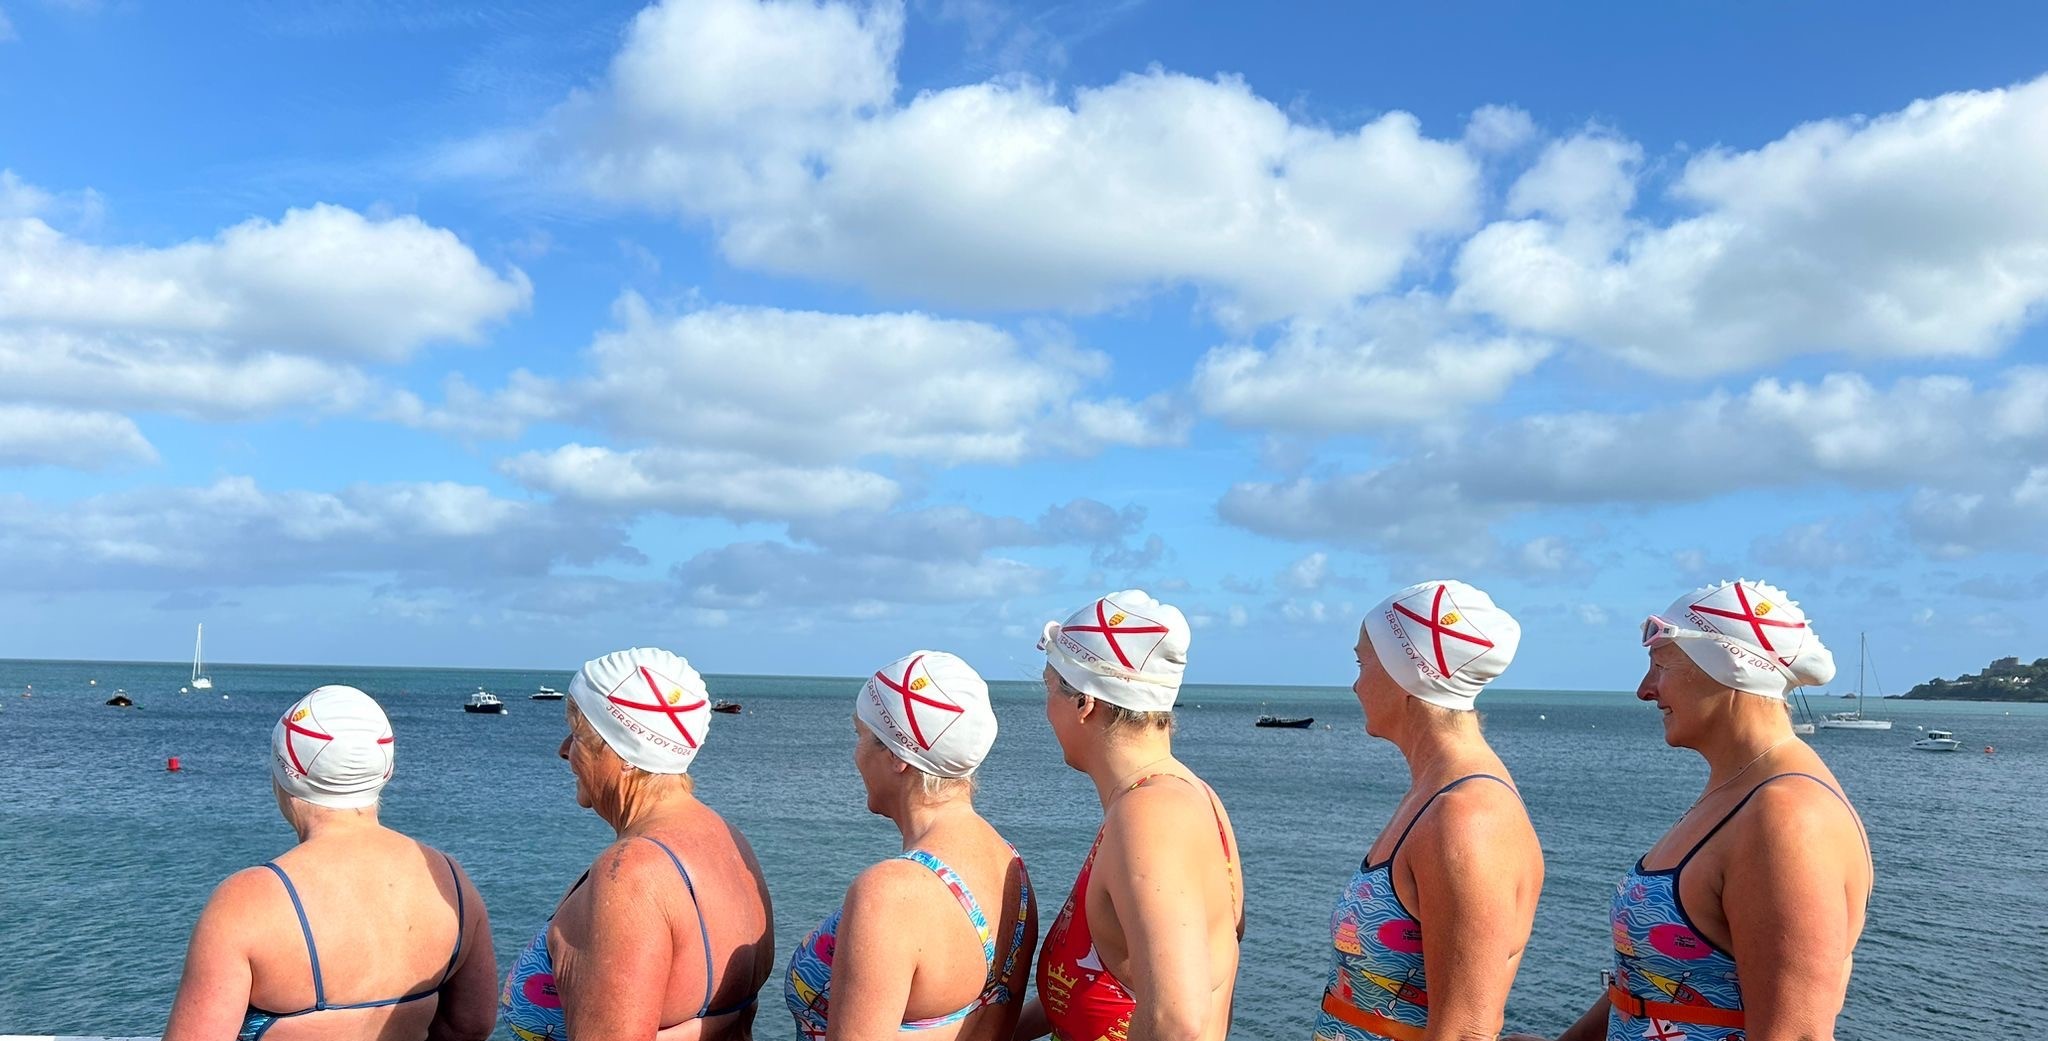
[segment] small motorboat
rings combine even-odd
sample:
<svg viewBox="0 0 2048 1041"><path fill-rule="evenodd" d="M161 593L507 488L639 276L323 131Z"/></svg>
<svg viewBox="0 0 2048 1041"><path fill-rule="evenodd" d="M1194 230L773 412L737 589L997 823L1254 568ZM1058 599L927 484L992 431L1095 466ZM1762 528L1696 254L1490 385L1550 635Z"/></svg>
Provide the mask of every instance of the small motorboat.
<svg viewBox="0 0 2048 1041"><path fill-rule="evenodd" d="M739 714L743 711L740 703L720 698L716 700L709 711L725 714Z"/></svg>
<svg viewBox="0 0 2048 1041"><path fill-rule="evenodd" d="M115 694L104 702L105 705L115 707L132 707L134 703L126 694L124 690L117 688Z"/></svg>
<svg viewBox="0 0 2048 1041"><path fill-rule="evenodd" d="M497 696L480 687L470 696L463 706L465 712L481 714L505 714L508 710Z"/></svg>
<svg viewBox="0 0 2048 1041"><path fill-rule="evenodd" d="M556 701L563 700L564 696L561 692L543 684L530 696L530 700L547 701Z"/></svg>
<svg viewBox="0 0 2048 1041"><path fill-rule="evenodd" d="M1950 731L1929 729L1910 746L1915 750L1949 752L1958 750L1961 743Z"/></svg>
<svg viewBox="0 0 2048 1041"><path fill-rule="evenodd" d="M1271 715L1261 715L1255 722L1255 727L1266 728L1279 728L1302 729L1310 727L1314 721L1313 717L1279 717Z"/></svg>

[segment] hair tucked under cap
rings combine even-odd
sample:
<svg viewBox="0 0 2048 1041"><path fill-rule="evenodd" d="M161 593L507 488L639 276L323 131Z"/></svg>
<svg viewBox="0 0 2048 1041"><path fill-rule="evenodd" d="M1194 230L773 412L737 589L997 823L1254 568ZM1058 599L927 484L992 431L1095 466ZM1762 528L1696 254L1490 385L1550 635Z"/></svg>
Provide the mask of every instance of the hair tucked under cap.
<svg viewBox="0 0 2048 1041"><path fill-rule="evenodd" d="M1676 600L1663 616L1671 622L1716 636L1712 640L1688 639L1675 641L1691 660L1719 684L1739 691L1782 700L1793 687L1826 684L1836 675L1836 663L1798 604L1780 589L1765 583L1739 579L1704 587Z"/></svg>
<svg viewBox="0 0 2048 1041"><path fill-rule="evenodd" d="M1439 580L1408 586L1381 602L1363 621L1373 649L1386 672L1410 695L1439 707L1461 711L1473 710L1478 693L1509 666L1519 645L1520 625L1484 592L1458 580Z"/></svg>
<svg viewBox="0 0 2048 1041"><path fill-rule="evenodd" d="M972 774L988 753L997 735L997 724L983 679L961 659L949 653L919 650L877 670L856 697L856 715L897 757L928 774L949 779Z"/></svg>
<svg viewBox="0 0 2048 1041"><path fill-rule="evenodd" d="M313 690L287 709L272 729L272 777L281 789L292 797L329 809L356 809L375 805L395 766L395 739L388 719L379 705L360 689L343 685L328 685Z"/></svg>
<svg viewBox="0 0 2048 1041"><path fill-rule="evenodd" d="M1072 688L1114 705L1140 712L1163 711L1173 708L1186 666L1191 630L1182 612L1149 596L1143 590L1128 590L1106 595L1074 613L1064 624L1047 622L1038 646L1047 653L1048 662Z"/></svg>
<svg viewBox="0 0 2048 1041"><path fill-rule="evenodd" d="M608 747L631 766L650 773L685 774L707 736L710 723L709 695L701 678L685 659L663 649L636 648L614 652L590 661L571 679L568 694L582 716Z"/></svg>

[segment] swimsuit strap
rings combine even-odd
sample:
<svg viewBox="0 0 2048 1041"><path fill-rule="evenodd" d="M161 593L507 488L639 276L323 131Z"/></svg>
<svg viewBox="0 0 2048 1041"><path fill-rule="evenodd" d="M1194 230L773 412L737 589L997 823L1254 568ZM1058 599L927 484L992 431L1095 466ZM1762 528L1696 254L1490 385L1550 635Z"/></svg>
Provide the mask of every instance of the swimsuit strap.
<svg viewBox="0 0 2048 1041"><path fill-rule="evenodd" d="M302 901L287 873L274 860L264 864L282 883L296 913L308 953L316 999L313 1008L305 1011L325 1010L326 1006L322 974L316 945Z"/></svg>
<svg viewBox="0 0 2048 1041"><path fill-rule="evenodd" d="M1483 773L1474 773L1457 778L1436 791L1430 797L1410 820L1397 839L1395 845L1382 865L1391 865L1408 836L1438 798L1469 781L1480 779L1493 780L1514 792L1513 784L1495 775Z"/></svg>
<svg viewBox="0 0 2048 1041"><path fill-rule="evenodd" d="M465 900L460 875L453 861L446 853L441 853L448 868L457 898L457 931L454 949L444 970L440 985L445 985L455 969L461 957L463 936L466 924Z"/></svg>
<svg viewBox="0 0 2048 1041"><path fill-rule="evenodd" d="M907 851L895 858L912 861L933 872L948 889L965 912L980 938L986 963L992 968L994 964L995 946L993 934L983 910L965 883L951 867L931 853L920 848Z"/></svg>
<svg viewBox="0 0 2048 1041"><path fill-rule="evenodd" d="M713 953L708 931L708 925L689 873L676 853L662 841L651 836L640 836L658 846L669 858L681 876L698 917L700 937L704 950L706 983L704 1000L694 1019L714 1018L742 1011L755 1005L757 996L750 995L743 1001L722 1009L713 1009L711 1005L716 983L713 967Z"/></svg>
<svg viewBox="0 0 2048 1041"><path fill-rule="evenodd" d="M1201 786L1215 822L1226 865L1226 880L1234 903L1239 899L1238 880L1229 869L1234 860L1233 851L1213 789L1203 780ZM1143 776L1124 790L1131 791L1158 777L1170 777L1192 785L1198 782L1177 774L1162 772ZM1239 940L1243 939L1245 919L1241 908L1235 929ZM1097 839L1098 846L1102 835L1099 828ZM1090 860L1094 856L1091 849Z"/></svg>
<svg viewBox="0 0 2048 1041"><path fill-rule="evenodd" d="M1672 870L1674 875L1682 871L1689 862L1715 835L1733 819L1762 788L1777 780L1790 777L1799 777L1814 781L1839 800L1855 819L1854 811L1843 795L1831 785L1817 776L1808 773L1793 771L1770 776L1761 781L1747 793L1701 838L1692 846ZM1866 857L1870 856L1867 835L1863 833L1861 822L1857 820L1857 825L1866 849Z"/></svg>
<svg viewBox="0 0 2048 1041"><path fill-rule="evenodd" d="M1014 970L1018 956L1025 944L1029 917L1035 902L1026 866L1014 846L1006 842L1010 849L1020 874L1020 890L1018 910L1014 924L1011 943L1000 971L990 979L990 1003L1006 1003L1010 997L1007 982Z"/></svg>

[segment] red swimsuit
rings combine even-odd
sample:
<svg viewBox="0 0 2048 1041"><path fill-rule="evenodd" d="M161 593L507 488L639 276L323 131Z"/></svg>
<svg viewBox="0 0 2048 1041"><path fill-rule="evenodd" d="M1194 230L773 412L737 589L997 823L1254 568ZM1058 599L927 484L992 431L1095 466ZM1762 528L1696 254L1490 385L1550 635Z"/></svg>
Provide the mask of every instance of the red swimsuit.
<svg viewBox="0 0 2048 1041"><path fill-rule="evenodd" d="M1124 1041L1137 1003L1102 961L1094 944L1086 910L1086 900L1094 860L1103 838L1100 828L1069 895L1045 939L1037 969L1037 989L1055 1041ZM1231 846L1211 790L1208 792L1227 866L1232 860ZM1124 791L1132 790L1159 776L1177 777L1171 774L1155 774L1137 780Z"/></svg>

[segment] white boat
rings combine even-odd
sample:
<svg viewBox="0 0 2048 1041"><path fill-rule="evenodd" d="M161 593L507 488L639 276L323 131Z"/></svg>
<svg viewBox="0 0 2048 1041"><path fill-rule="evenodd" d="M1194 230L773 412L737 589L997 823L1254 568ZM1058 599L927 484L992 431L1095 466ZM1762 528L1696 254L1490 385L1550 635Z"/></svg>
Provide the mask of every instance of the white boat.
<svg viewBox="0 0 2048 1041"><path fill-rule="evenodd" d="M508 710L497 696L480 687L470 696L463 707L466 712L484 714L505 714Z"/></svg>
<svg viewBox="0 0 2048 1041"><path fill-rule="evenodd" d="M1910 746L1915 750L1949 752L1960 749L1961 742L1950 732L1943 730L1929 729Z"/></svg>
<svg viewBox="0 0 2048 1041"><path fill-rule="evenodd" d="M1860 730L1865 731L1890 731L1894 725L1891 720L1866 718L1863 714L1864 683L1867 660L1867 638L1859 633L1859 664L1857 689L1851 694L1843 697L1854 697L1858 707L1852 711L1828 714L1817 721L1817 726L1822 729Z"/></svg>
<svg viewBox="0 0 2048 1041"><path fill-rule="evenodd" d="M1788 713L1793 716L1792 731L1798 735L1812 735L1816 732L1815 715L1803 692L1796 687L1793 692L1793 699L1788 701L1787 706Z"/></svg>
<svg viewBox="0 0 2048 1041"><path fill-rule="evenodd" d="M191 689L202 690L212 689L211 679L203 674L202 650L203 636L203 622L197 626L195 634L195 646L191 677L189 684Z"/></svg>
<svg viewBox="0 0 2048 1041"><path fill-rule="evenodd" d="M531 695L529 699L547 701L562 700L564 695L558 691L546 685L541 685L536 692Z"/></svg>

